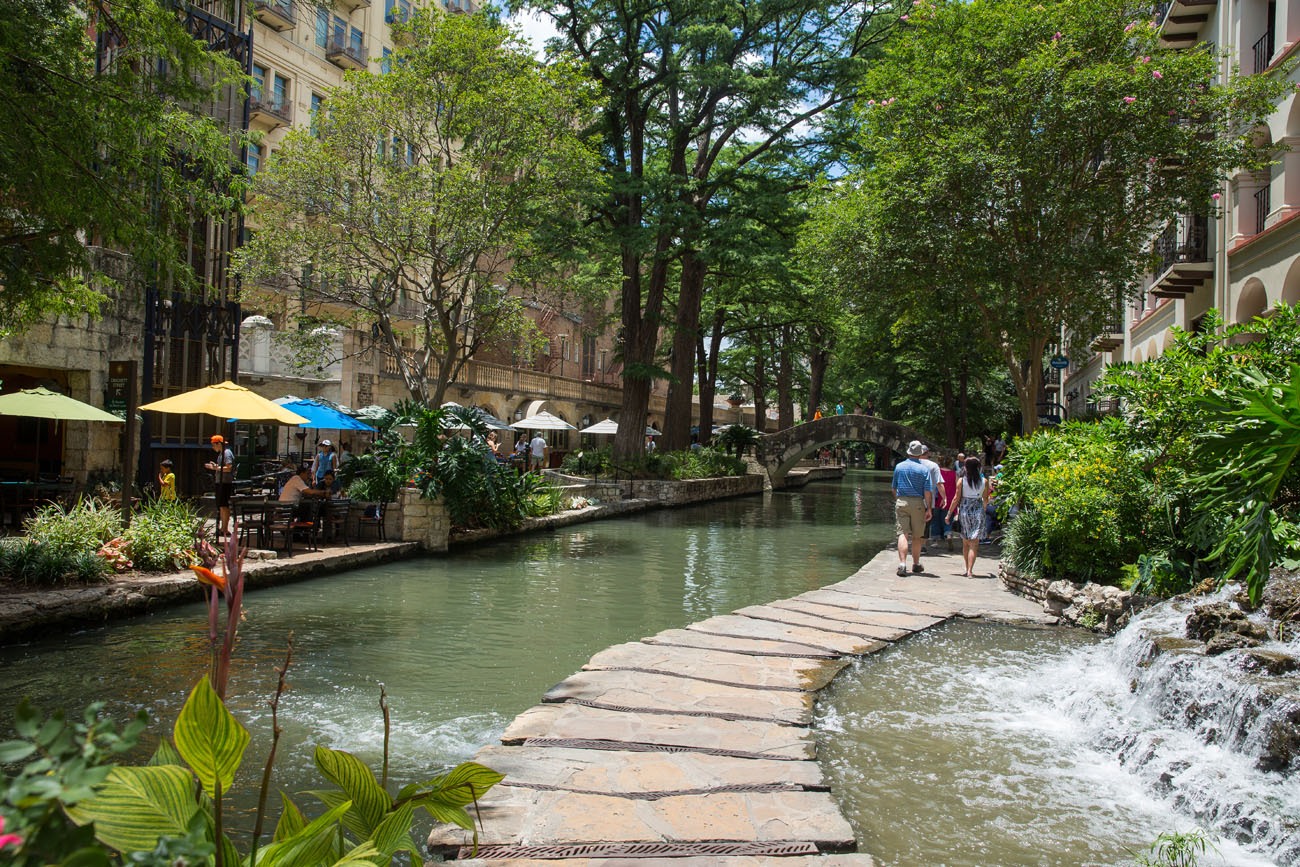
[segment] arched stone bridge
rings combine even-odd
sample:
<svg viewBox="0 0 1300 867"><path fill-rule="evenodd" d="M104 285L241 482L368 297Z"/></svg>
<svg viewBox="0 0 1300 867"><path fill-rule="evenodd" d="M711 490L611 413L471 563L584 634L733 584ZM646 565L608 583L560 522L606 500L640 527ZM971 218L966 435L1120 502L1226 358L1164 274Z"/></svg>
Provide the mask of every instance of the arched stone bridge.
<svg viewBox="0 0 1300 867"><path fill-rule="evenodd" d="M830 415L783 430L761 436L757 448L757 459L765 468L773 488L783 488L787 473L804 458L822 447L845 441L854 441L887 447L895 453L905 453L908 443L913 440L925 442L933 449L932 459L945 464L955 459L955 454L939 446L909 427L874 416L856 415Z"/></svg>

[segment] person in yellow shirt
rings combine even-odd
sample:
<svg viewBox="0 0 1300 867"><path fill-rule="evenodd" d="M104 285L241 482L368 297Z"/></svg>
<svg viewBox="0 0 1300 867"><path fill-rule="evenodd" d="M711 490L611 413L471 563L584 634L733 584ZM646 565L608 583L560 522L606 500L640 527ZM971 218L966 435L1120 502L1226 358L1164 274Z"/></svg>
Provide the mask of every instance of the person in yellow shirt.
<svg viewBox="0 0 1300 867"><path fill-rule="evenodd" d="M177 497L175 477L173 470L173 463L170 459L166 459L161 462L158 476L159 490L159 499L165 501L176 501Z"/></svg>

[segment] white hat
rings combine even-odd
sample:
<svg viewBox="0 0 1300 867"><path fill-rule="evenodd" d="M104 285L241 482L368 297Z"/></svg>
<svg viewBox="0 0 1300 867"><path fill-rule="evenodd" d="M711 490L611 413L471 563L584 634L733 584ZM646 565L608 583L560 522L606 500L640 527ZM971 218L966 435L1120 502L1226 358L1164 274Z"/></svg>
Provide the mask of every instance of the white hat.
<svg viewBox="0 0 1300 867"><path fill-rule="evenodd" d="M920 440L912 440L907 447L907 455L910 457L919 457L929 449Z"/></svg>
<svg viewBox="0 0 1300 867"><path fill-rule="evenodd" d="M322 439L318 445L332 447L332 442L328 439Z"/></svg>

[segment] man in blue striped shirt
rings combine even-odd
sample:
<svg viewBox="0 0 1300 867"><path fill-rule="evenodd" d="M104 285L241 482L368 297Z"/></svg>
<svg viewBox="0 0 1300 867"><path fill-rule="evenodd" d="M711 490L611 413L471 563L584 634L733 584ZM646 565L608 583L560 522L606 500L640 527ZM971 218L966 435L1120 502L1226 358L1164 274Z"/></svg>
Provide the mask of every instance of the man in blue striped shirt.
<svg viewBox="0 0 1300 867"><path fill-rule="evenodd" d="M895 500L896 530L898 535L897 548L899 557L898 576L907 576L906 560L910 546L913 561L912 573L920 573L924 571L919 559L921 542L925 526L931 518L934 493L934 486L930 471L919 459L927 450L925 445L917 439L908 444L907 458L896 466L893 473L892 490Z"/></svg>

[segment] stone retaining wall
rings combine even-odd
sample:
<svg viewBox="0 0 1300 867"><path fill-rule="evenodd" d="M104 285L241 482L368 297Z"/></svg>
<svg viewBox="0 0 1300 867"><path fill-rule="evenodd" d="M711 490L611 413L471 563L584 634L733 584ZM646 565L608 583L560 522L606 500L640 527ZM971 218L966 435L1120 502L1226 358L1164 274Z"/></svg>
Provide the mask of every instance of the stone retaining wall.
<svg viewBox="0 0 1300 867"><path fill-rule="evenodd" d="M1000 582L1012 593L1042 603L1045 612L1059 617L1063 623L1113 635L1129 622L1135 609L1135 598L1132 593L1112 585L1102 585L1091 582L1075 582L1064 580L1033 579L1019 574L1003 561L999 569Z"/></svg>
<svg viewBox="0 0 1300 867"><path fill-rule="evenodd" d="M385 525L390 537L403 542L414 543L427 552L445 552L448 548L448 538L451 525L443 499L431 500L422 499L419 490L414 488L404 488L399 493L396 504L391 505L385 514Z"/></svg>
<svg viewBox="0 0 1300 867"><path fill-rule="evenodd" d="M650 480L627 480L619 482L623 496L628 499L648 499L656 501L659 505L672 507L737 496L760 493L764 490L766 476L750 475L678 481Z"/></svg>

